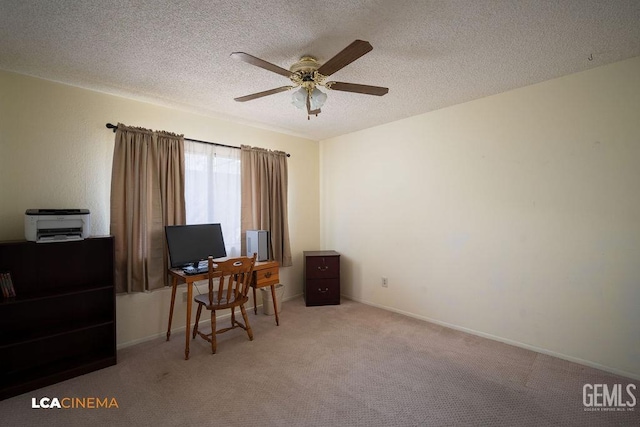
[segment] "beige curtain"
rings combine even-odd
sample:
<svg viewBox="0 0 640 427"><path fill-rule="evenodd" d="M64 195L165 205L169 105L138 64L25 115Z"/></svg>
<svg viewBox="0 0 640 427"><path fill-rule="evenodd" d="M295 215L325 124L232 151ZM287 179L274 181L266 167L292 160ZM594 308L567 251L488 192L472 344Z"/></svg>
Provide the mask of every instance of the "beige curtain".
<svg viewBox="0 0 640 427"><path fill-rule="evenodd" d="M168 284L167 273L168 262L164 232L164 225L185 224L184 179L184 139L182 135L160 132L118 124L115 139L112 173L111 192L111 213L110 232L115 238L116 292L142 292L160 288Z"/></svg>
<svg viewBox="0 0 640 427"><path fill-rule="evenodd" d="M270 253L272 258L277 261L284 267L292 265L288 225L288 181L287 158L285 152L267 150L243 145L241 149L241 213L242 219L241 226L243 253L246 253L246 230L260 229L270 231Z"/></svg>

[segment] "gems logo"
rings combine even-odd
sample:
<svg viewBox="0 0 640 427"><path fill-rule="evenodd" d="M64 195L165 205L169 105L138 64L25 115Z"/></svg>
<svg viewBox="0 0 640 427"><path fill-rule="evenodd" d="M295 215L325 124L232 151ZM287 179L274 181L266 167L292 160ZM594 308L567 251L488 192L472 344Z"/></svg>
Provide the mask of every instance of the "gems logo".
<svg viewBox="0 0 640 427"><path fill-rule="evenodd" d="M634 411L637 401L635 393L636 389L636 384L629 384L625 387L621 384L608 385L606 384L584 384L583 389L583 403L585 411Z"/></svg>
<svg viewBox="0 0 640 427"><path fill-rule="evenodd" d="M60 399L55 397L51 398L47 397L38 398L32 398L32 409L101 409L103 408L108 409L119 408L116 398L112 397L110 398L106 397L102 398L94 397L64 397Z"/></svg>

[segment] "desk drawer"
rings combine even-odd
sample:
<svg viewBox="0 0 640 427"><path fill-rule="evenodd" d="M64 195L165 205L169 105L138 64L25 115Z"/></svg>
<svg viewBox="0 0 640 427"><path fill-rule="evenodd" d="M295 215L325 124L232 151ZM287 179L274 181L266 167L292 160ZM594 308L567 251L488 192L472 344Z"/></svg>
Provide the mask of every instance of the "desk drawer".
<svg viewBox="0 0 640 427"><path fill-rule="evenodd" d="M279 280L279 267L275 266L275 267L257 270L253 272L254 276L254 283L257 288L268 286L280 283Z"/></svg>

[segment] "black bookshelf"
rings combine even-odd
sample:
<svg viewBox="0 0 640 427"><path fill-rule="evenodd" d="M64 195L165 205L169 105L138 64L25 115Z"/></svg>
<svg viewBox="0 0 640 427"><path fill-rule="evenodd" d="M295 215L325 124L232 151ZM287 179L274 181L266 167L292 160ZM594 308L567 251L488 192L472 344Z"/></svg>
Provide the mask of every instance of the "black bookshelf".
<svg viewBox="0 0 640 427"><path fill-rule="evenodd" d="M0 304L0 399L4 399L99 369L116 364L115 292L114 279L114 252L113 237L97 237L79 241L51 243L17 242L0 242L0 272L9 272L16 292L16 297L1 299Z"/></svg>

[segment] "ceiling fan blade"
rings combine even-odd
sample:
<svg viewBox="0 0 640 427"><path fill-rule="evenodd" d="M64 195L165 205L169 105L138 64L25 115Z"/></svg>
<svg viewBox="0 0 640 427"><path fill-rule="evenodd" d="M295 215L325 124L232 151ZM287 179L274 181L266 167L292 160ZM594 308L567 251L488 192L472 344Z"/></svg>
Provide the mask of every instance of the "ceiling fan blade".
<svg viewBox="0 0 640 427"><path fill-rule="evenodd" d="M273 72L281 75L288 78L293 74L290 71L268 62L243 52L233 52L231 55L232 58L246 62L250 64Z"/></svg>
<svg viewBox="0 0 640 427"><path fill-rule="evenodd" d="M360 40L356 40L322 65L317 71L319 73L325 76L328 76L348 65L373 49L369 42Z"/></svg>
<svg viewBox="0 0 640 427"><path fill-rule="evenodd" d="M326 84L329 89L334 90L357 93L380 96L384 95L388 93L389 89L384 87L364 85L360 84L347 83L341 82L330 82Z"/></svg>
<svg viewBox="0 0 640 427"><path fill-rule="evenodd" d="M289 90L294 86L284 86L269 90L248 95L236 98L233 99L238 102L243 102L259 98L270 95Z"/></svg>

